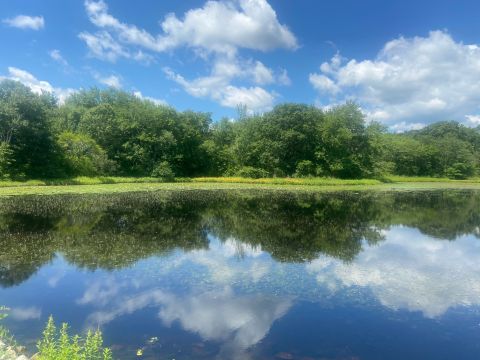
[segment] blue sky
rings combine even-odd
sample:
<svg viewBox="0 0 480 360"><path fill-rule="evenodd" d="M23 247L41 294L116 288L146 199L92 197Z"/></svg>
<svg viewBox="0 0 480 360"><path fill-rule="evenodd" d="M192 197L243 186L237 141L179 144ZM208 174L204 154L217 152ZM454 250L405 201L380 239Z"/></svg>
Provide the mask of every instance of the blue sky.
<svg viewBox="0 0 480 360"><path fill-rule="evenodd" d="M433 121L454 119L471 126L480 125L480 46L479 2L469 1L299 0L146 1L80 0L18 0L0 2L0 37L2 49L0 59L0 77L18 79L38 92L42 90L53 92L62 100L70 93L81 88L113 86L159 102L164 102L180 110L189 109L211 112L214 119L235 116L237 104L246 104L250 111L262 112L281 102L300 102L326 107L351 99L359 103L368 118L382 122L395 131L421 127Z"/></svg>

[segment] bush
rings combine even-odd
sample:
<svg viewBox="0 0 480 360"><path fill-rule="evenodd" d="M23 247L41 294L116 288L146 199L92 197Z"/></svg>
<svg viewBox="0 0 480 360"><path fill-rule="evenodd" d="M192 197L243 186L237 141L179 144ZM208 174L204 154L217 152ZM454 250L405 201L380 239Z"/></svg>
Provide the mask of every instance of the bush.
<svg viewBox="0 0 480 360"><path fill-rule="evenodd" d="M104 149L102 149L90 136L83 134L77 134L70 132L63 132L58 137L57 142L62 151L71 174L77 176L88 176L105 175L114 173L116 169L116 165L115 162L109 159Z"/></svg>
<svg viewBox="0 0 480 360"><path fill-rule="evenodd" d="M167 161L163 161L156 165L152 171L151 176L154 177L163 179L165 181L173 181L175 178L175 174L170 165Z"/></svg>
<svg viewBox="0 0 480 360"><path fill-rule="evenodd" d="M451 167L447 168L446 172L446 176L451 179L465 179L473 175L474 171L472 167L468 164L462 163L456 163L451 166Z"/></svg>
<svg viewBox="0 0 480 360"><path fill-rule="evenodd" d="M269 173L266 170L249 166L247 166L240 168L236 173L236 175L245 178L253 178L255 179L260 178L264 178L269 177Z"/></svg>
<svg viewBox="0 0 480 360"><path fill-rule="evenodd" d="M58 333L53 318L50 317L43 333L43 338L38 344L38 353L35 358L39 360L112 360L112 354L110 348L103 348L103 340L101 332L98 330L94 332L89 331L85 339L82 340L78 335L72 336L68 335L68 324L64 323Z"/></svg>
<svg viewBox="0 0 480 360"><path fill-rule="evenodd" d="M316 170L315 166L312 161L308 160L301 160L303 161L299 161L296 167L295 177L310 177L315 175L316 171Z"/></svg>

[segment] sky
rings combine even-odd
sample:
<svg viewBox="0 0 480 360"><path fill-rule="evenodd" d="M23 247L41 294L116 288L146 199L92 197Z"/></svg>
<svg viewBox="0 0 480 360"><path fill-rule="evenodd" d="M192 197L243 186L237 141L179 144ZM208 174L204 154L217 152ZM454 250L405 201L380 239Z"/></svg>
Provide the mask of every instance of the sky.
<svg viewBox="0 0 480 360"><path fill-rule="evenodd" d="M54 93L61 103L70 94L83 88L98 87L115 87L160 104L166 104L178 109L210 112L213 119L236 116L238 104L246 106L249 112L262 113L281 103L298 102L326 108L351 100L359 103L368 120L380 121L393 131L416 129L439 120L457 120L468 126L480 126L480 2L469 0L404 0L400 1L370 0L181 0L138 0L134 2L125 0L1 0L0 5L0 79L16 79L36 92L46 91Z"/></svg>

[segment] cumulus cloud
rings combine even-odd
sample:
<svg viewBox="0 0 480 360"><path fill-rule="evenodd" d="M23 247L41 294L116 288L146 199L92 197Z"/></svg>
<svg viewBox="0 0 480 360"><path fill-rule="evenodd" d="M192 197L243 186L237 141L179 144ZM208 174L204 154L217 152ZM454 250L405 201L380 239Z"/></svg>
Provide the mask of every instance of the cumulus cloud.
<svg viewBox="0 0 480 360"><path fill-rule="evenodd" d="M470 236L461 237L453 241L440 241L421 234L418 230L401 227L395 227L385 233L386 241L374 246L366 246L353 262L347 264L339 260L323 256L307 265L307 271L316 274L318 282L334 291L340 288L359 286L370 289L382 305L395 310L404 309L411 311L419 311L429 318L439 317L452 308L460 306L480 306L480 245L477 239Z"/></svg>
<svg viewBox="0 0 480 360"><path fill-rule="evenodd" d="M110 30L116 33L121 41L154 51L161 52L181 46L188 46L213 52L230 54L240 48L266 51L278 48L295 49L298 45L295 37L286 26L279 23L276 13L266 0L240 0L224 2L216 1L209 1L201 8L189 10L181 20L175 14L170 14L160 23L163 33L154 35L134 25L123 23L108 13L108 7L104 1L96 1L86 0L85 5L90 21L98 27Z"/></svg>
<svg viewBox="0 0 480 360"><path fill-rule="evenodd" d="M267 90L257 85L275 82L275 76L273 71L260 62L245 61L243 62L237 59L230 61L228 59L222 58L215 61L210 75L190 80L186 79L169 68L165 68L164 70L168 78L181 85L186 92L195 97L208 97L226 107L235 108L241 104L247 106L248 110L252 112L261 112L266 111L272 108L276 97L275 93ZM231 83L236 79L246 79L250 79L255 85L253 86L236 86Z"/></svg>
<svg viewBox="0 0 480 360"><path fill-rule="evenodd" d="M19 15L12 18L4 19L2 22L11 27L23 29L39 30L44 28L45 24L43 16L35 16Z"/></svg>
<svg viewBox="0 0 480 360"><path fill-rule="evenodd" d="M266 0L207 1L203 7L189 10L180 18L173 14L167 15L160 23L161 31L157 34L153 34L132 24L125 23L110 14L107 4L103 1L86 0L84 5L90 21L101 30L96 33L83 32L78 35L87 44L91 56L113 62L120 58L153 61L150 53L170 51L182 47L189 48L213 66L210 75L188 80L183 76L169 69L165 71L168 77L182 86L186 92L195 97L207 97L227 107L235 107L240 104L246 105L252 112L268 110L273 106L276 94L261 87L272 84L287 85L291 82L285 69L277 73L261 62L251 59L242 59L238 53L240 49L267 51L278 49L296 49L298 45L295 36L286 26L280 23L274 10Z"/></svg>
<svg viewBox="0 0 480 360"><path fill-rule="evenodd" d="M18 81L31 89L34 93L39 94L43 92L51 93L55 95L60 103L63 103L67 97L76 91L76 90L69 88L63 88L53 87L49 82L37 79L36 77L27 71L14 67L8 67L8 76L0 76L0 80L3 79L8 79Z"/></svg>
<svg viewBox="0 0 480 360"><path fill-rule="evenodd" d="M322 96L329 97L330 101L349 98L357 100L367 111L370 119L377 120L389 125L402 124L402 128L417 128L419 124L426 124L433 121L452 119L462 121L475 120L480 112L480 47L475 44L464 44L456 41L445 31L431 31L427 37L399 38L386 43L375 59L358 61L354 59L348 61L337 54L328 62L322 64L319 72L310 74L310 83Z"/></svg>

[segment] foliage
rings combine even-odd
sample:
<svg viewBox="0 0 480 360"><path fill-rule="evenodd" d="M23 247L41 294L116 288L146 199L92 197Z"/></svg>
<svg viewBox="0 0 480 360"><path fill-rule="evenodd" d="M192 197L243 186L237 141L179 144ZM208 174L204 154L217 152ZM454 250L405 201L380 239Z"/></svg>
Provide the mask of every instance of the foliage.
<svg viewBox="0 0 480 360"><path fill-rule="evenodd" d="M86 338L82 340L78 335L72 336L68 335L68 324L64 323L58 332L53 319L51 316L43 332L43 337L38 344L38 353L35 359L42 360L112 360L112 355L111 350L107 348L103 348L103 341L101 332L98 330L94 332L88 331Z"/></svg>
<svg viewBox="0 0 480 360"><path fill-rule="evenodd" d="M297 177L310 177L315 175L315 166L312 161L308 160L303 160L298 163L296 168L295 175Z"/></svg>
<svg viewBox="0 0 480 360"><path fill-rule="evenodd" d="M3 80L0 84L0 140L3 144L1 163L3 167L9 163L14 162L15 167L10 167L14 175L24 174L28 177L46 177L63 175L60 155L54 141L49 125L49 114L55 107L55 100L49 95L45 94L39 95L35 94L27 87L15 81Z"/></svg>
<svg viewBox="0 0 480 360"><path fill-rule="evenodd" d="M72 175L79 176L87 176L104 175L114 173L116 167L114 162L108 158L106 153L90 136L83 134L77 134L70 132L62 132L58 137L57 141L60 148L63 152L68 166L68 170Z"/></svg>
<svg viewBox="0 0 480 360"><path fill-rule="evenodd" d="M265 170L260 168L255 168L251 166L245 166L240 168L240 169L236 171L236 175L243 178L250 178L254 179L265 178L269 177L269 173Z"/></svg>
<svg viewBox="0 0 480 360"><path fill-rule="evenodd" d="M165 181L172 181L175 179L175 175L170 165L167 161L163 161L156 165L152 172L151 176L155 178L160 178L164 180Z"/></svg>
<svg viewBox="0 0 480 360"><path fill-rule="evenodd" d="M3 342L3 346L4 347L0 346L0 359L8 359L16 355L15 349L17 349L18 345L13 336L7 328L0 324L0 341ZM0 322L6 318L10 309L4 306L0 306Z"/></svg>
<svg viewBox="0 0 480 360"><path fill-rule="evenodd" d="M101 90L94 88L80 91L67 98L64 104L57 104L54 98L47 94L37 95L21 83L3 79L0 83L0 178L40 179L79 176L111 176L138 177L153 176L172 179L172 173L181 177L216 176L269 177L316 176L348 179L371 178L381 179L389 175L445 177L463 179L475 176L478 172L480 153L480 130L469 128L453 121L438 122L420 130L397 134L389 133L386 128L377 123L368 123L359 106L350 102L324 110L309 105L289 103L279 105L264 114L249 115L244 106L238 106L238 120L224 119L213 123L210 113L187 111L181 112L164 105L158 105L125 92L113 89Z"/></svg>
<svg viewBox="0 0 480 360"><path fill-rule="evenodd" d="M1 142L0 145L0 179L8 179L10 176L11 171L11 167L14 162L13 155L13 151L11 148L10 144L6 142Z"/></svg>

